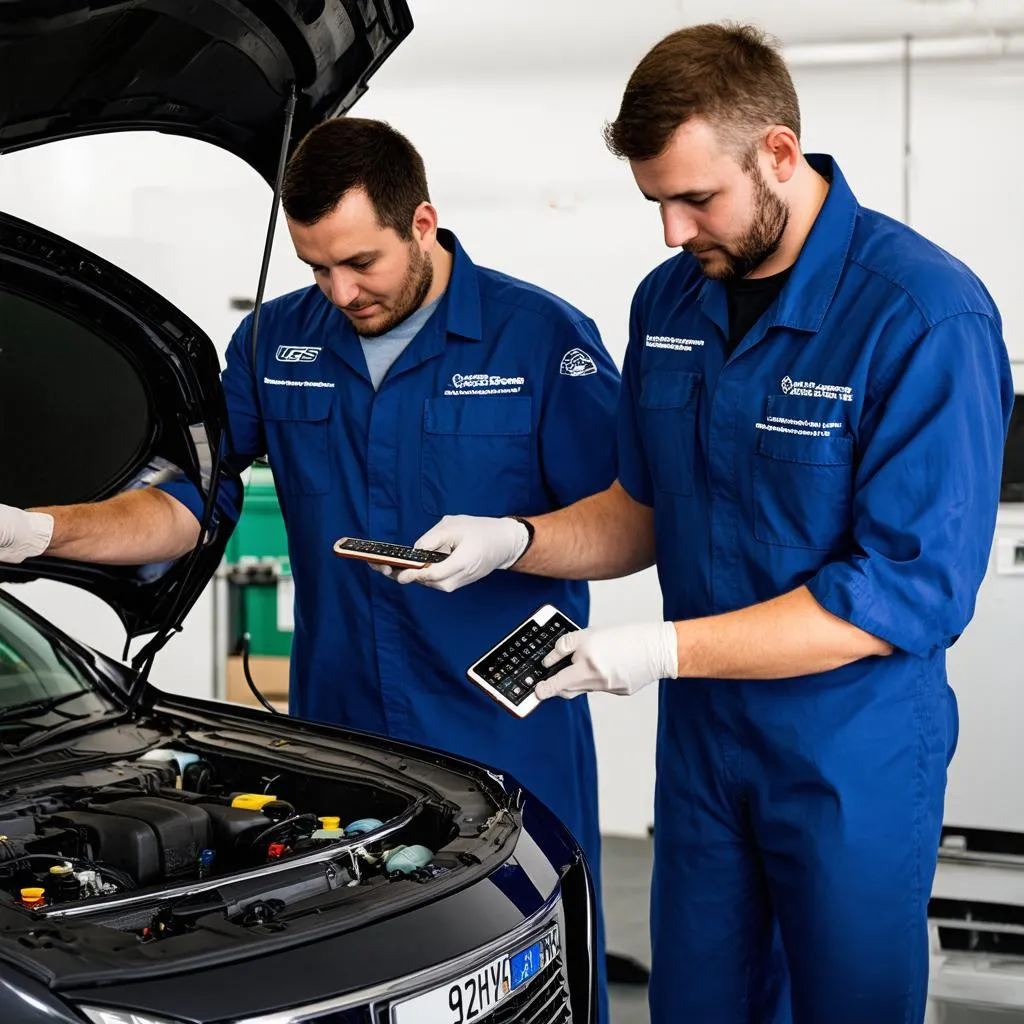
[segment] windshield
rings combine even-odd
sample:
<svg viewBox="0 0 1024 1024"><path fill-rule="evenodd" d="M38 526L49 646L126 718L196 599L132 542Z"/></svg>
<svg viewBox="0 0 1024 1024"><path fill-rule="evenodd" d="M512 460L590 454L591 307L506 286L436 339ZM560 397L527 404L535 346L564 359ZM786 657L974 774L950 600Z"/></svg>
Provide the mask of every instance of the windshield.
<svg viewBox="0 0 1024 1024"><path fill-rule="evenodd" d="M55 637L49 637L13 605L0 598L0 741L19 741L26 737L74 721L79 721L109 712L116 707L94 688L87 668L77 662L74 654Z"/></svg>

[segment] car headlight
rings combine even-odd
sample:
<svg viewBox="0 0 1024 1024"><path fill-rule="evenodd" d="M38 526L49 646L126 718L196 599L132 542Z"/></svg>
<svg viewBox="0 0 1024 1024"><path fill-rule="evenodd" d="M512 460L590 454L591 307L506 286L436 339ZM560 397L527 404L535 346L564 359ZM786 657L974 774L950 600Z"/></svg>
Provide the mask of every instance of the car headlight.
<svg viewBox="0 0 1024 1024"><path fill-rule="evenodd" d="M167 1018L154 1016L147 1013L137 1013L132 1011L109 1009L99 1007L79 1006L78 1009L94 1024L178 1024Z"/></svg>

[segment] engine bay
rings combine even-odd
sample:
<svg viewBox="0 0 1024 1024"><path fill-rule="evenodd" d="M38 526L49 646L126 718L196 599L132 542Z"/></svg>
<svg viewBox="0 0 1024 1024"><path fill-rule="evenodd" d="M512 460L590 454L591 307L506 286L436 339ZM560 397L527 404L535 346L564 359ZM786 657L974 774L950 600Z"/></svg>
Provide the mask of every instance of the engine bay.
<svg viewBox="0 0 1024 1024"><path fill-rule="evenodd" d="M80 919L133 935L139 944L153 943L186 934L211 913L242 927L265 927L288 911L314 906L336 890L386 886L397 881L427 882L469 863L459 849L458 808L441 800L418 800L369 776L338 778L308 771L284 770L256 760L163 747L87 776L66 776L58 782L22 788L0 799L0 906L42 919Z"/></svg>

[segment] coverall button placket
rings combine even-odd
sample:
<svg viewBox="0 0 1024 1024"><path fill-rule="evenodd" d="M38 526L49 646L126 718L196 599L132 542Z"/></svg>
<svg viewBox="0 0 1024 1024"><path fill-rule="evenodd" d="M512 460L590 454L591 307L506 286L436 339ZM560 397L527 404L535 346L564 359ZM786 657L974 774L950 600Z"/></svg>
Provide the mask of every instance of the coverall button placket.
<svg viewBox="0 0 1024 1024"><path fill-rule="evenodd" d="M399 388L388 387L385 379L371 404L366 456L367 488L367 519L371 536L378 539L399 541L399 506L396 492L398 440L402 419L399 403ZM405 674L402 637L397 615L395 586L371 587L372 615L382 703L390 735L400 734L408 718L402 682Z"/></svg>
<svg viewBox="0 0 1024 1024"><path fill-rule="evenodd" d="M735 372L727 363L716 382L708 384L711 395L707 448L709 495L711 506L711 561L709 574L711 607L716 613L733 608L730 596L737 592L741 547L738 534L740 521L739 499L734 480L736 431L738 418L741 414L740 403L741 388L734 379Z"/></svg>
<svg viewBox="0 0 1024 1024"><path fill-rule="evenodd" d="M706 450L710 504L711 556L709 571L711 607L715 613L732 610L738 589L740 543L738 535L740 519L737 491L734 480L736 428L741 409L739 400L742 390L736 381L736 369L727 359L716 381L708 383L711 396ZM743 749L735 730L727 727L726 723L735 720L734 709L738 694L727 688L715 688L711 695L711 705L717 709L723 780L738 807L744 798Z"/></svg>

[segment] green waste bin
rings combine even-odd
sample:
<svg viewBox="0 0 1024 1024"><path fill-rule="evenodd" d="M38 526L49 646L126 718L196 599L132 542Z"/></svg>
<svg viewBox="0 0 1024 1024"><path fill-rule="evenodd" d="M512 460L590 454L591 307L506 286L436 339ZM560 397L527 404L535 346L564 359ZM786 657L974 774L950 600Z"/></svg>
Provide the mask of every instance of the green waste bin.
<svg viewBox="0 0 1024 1024"><path fill-rule="evenodd" d="M292 617L292 605L293 595L289 561L285 557L275 564L273 582L250 583L242 588L241 613L238 634L248 631L250 635L250 654L258 655L290 656L293 632Z"/></svg>
<svg viewBox="0 0 1024 1024"><path fill-rule="evenodd" d="M272 473L268 466L252 466L250 479L245 489L241 515L226 548L225 560L234 567L259 568L256 572L234 574L237 599L232 601L232 631L236 646L244 632L250 633L250 654L290 656L292 640L292 585L285 529Z"/></svg>
<svg viewBox="0 0 1024 1024"><path fill-rule="evenodd" d="M287 557L288 550L284 523L271 470L266 466L254 465L250 471L250 479L245 488L242 512L238 523L228 542L225 555L227 561L235 565L245 556L260 558L270 557L279 558Z"/></svg>

